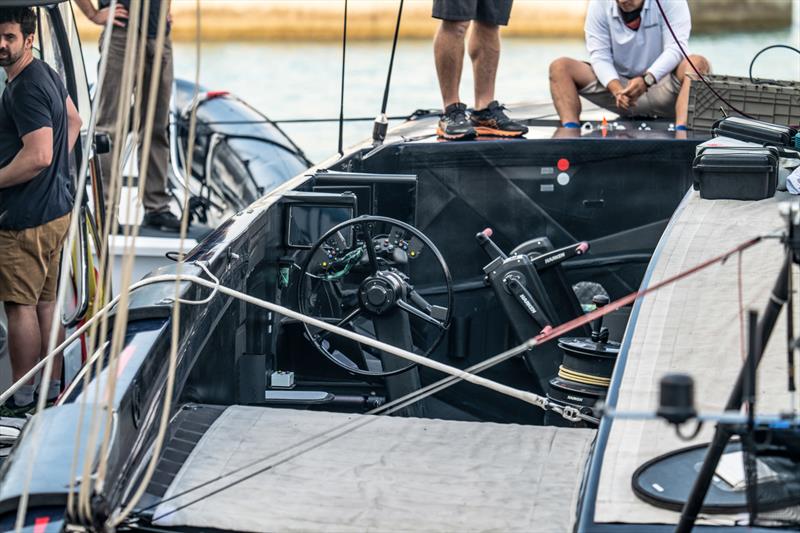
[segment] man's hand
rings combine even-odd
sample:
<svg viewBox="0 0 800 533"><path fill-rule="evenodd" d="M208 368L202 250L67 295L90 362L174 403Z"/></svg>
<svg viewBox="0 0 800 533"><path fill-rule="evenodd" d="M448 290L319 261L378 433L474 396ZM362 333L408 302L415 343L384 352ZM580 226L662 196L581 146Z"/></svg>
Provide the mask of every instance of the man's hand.
<svg viewBox="0 0 800 533"><path fill-rule="evenodd" d="M124 22L119 19L128 20L128 12L123 5L117 3L114 13L114 18L113 25L120 27L124 27L126 26ZM93 16L89 17L91 21L98 25L105 26L110 14L109 8L103 8L95 11Z"/></svg>
<svg viewBox="0 0 800 533"><path fill-rule="evenodd" d="M630 99L623 91L619 91L614 95L616 102L616 106L620 109L624 110L628 110L631 105Z"/></svg>
<svg viewBox="0 0 800 533"><path fill-rule="evenodd" d="M621 82L617 79L613 79L608 83L607 88L614 97L616 102L616 105L619 109L626 110L629 108L630 104L629 97L624 94L624 88Z"/></svg>
<svg viewBox="0 0 800 533"><path fill-rule="evenodd" d="M642 76L631 79L621 94L627 97L629 106L634 106L639 97L647 91L647 86Z"/></svg>

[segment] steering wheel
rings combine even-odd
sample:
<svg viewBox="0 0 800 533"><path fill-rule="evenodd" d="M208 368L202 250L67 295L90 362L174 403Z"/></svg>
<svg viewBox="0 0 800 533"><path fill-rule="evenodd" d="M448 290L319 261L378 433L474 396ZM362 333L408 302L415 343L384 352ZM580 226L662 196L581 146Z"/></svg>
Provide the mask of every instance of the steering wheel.
<svg viewBox="0 0 800 533"><path fill-rule="evenodd" d="M417 229L403 222L385 217L365 215L342 223L330 229L312 246L302 267L298 289L298 303L301 313L424 356L428 357L443 339L451 322L453 293L451 275L442 255L429 238ZM404 372L416 366L406 360L372 348L304 323L306 334L317 350L336 365L354 374L386 377ZM437 269L443 281L445 292L437 301L445 305L432 305L414 286L412 279L424 271L426 280L433 279Z"/></svg>

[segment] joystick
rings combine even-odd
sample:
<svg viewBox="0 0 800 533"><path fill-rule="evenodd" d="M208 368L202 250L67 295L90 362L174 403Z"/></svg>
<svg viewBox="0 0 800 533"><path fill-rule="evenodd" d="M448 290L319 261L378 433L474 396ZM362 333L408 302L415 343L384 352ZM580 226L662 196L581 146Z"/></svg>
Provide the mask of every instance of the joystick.
<svg viewBox="0 0 800 533"><path fill-rule="evenodd" d="M592 328L591 338L593 342L606 344L608 341L609 335L609 331L607 327L603 327L603 316L601 316L591 322L591 330ZM597 310L608 305L610 301L609 297L602 294L597 294L592 299L592 301L596 307Z"/></svg>

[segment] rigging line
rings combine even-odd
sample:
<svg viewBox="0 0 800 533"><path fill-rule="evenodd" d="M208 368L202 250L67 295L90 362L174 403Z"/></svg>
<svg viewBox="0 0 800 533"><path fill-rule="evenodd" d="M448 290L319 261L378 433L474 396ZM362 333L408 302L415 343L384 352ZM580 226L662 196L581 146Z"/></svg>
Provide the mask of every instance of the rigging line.
<svg viewBox="0 0 800 533"><path fill-rule="evenodd" d="M399 8L397 18L389 64L387 77L383 97L381 109L381 116L385 115L387 108L392 75L394 61L395 57L401 21L403 9L404 0L400 0Z"/></svg>
<svg viewBox="0 0 800 533"><path fill-rule="evenodd" d="M734 106L717 91L695 65L679 40L664 10L660 0L655 0L656 4L669 31L672 36L675 43L683 56L698 77L704 84L714 95L717 99L727 105L730 109L744 117L754 119L753 117Z"/></svg>
<svg viewBox="0 0 800 533"><path fill-rule="evenodd" d="M272 119L238 120L225 120L203 121L202 125L206 126L211 125L239 125L262 124L294 124L315 123L338 122L342 120L345 122L364 122L373 121L375 117L345 117L344 119L336 118L304 118L282 119L270 120ZM386 120L406 120L410 117L408 115L389 116Z"/></svg>
<svg viewBox="0 0 800 533"><path fill-rule="evenodd" d="M152 478L161 455L161 451L165 438L170 417L176 374L178 345L180 340L180 303L186 303L202 305L209 302L216 294L221 281L211 273L203 263L197 263L212 281L214 287L207 298L199 301L189 302L180 298L180 279L184 261L182 255L176 265L176 279L174 283L174 302L172 313L172 327L166 386L162 406L161 419L152 449L151 460L134 493L120 513L109 518L108 523L113 530L130 515L144 494ZM196 61L193 102L198 102L201 61L201 19L200 0L196 0L195 6L196 12ZM180 231L179 250L183 253L189 222L189 183L188 173L184 174L184 190ZM188 162L193 153L196 136L197 116L198 105L193 105L190 122L186 159ZM164 6L162 4L162 15L166 21Z"/></svg>
<svg viewBox="0 0 800 533"><path fill-rule="evenodd" d="M344 19L343 28L342 51L341 76L340 107L338 141L338 152L340 156L344 156L343 147L343 135L344 113L344 102L345 80L346 54L347 32L347 26L348 0L344 0Z"/></svg>
<svg viewBox="0 0 800 533"><path fill-rule="evenodd" d="M716 263L723 262L733 254L740 253L760 242L762 237L755 237L728 251L691 268L644 289L635 292L595 311L576 318L556 328L561 331L556 334L556 329L544 333L522 345L472 367L464 371L474 371L478 367L483 370L535 346L582 326L639 298L700 271ZM425 394L419 394L422 390L407 395L409 399L404 397L365 414L377 414L401 402L389 412L394 412L460 381L459 377L452 375L425 388ZM262 458L181 493L162 500L158 503L144 508L144 510L150 509L164 502L172 500L204 487L285 452L288 448L271 455L267 458ZM275 466L273 464L228 485L212 493L215 494ZM542 408L554 410L566 418L564 409L559 409L548 401ZM158 519L200 501L196 500L158 517ZM319 437L329 435L329 433L322 433L301 441L301 445ZM323 329L340 329L327 325ZM324 441L320 445L332 441L334 437ZM579 417L596 421L594 417ZM278 315L283 313L279 310L274 310ZM341 428L335 428L329 431L337 431ZM291 457L281 461L286 463ZM342 427L353 422L348 422Z"/></svg>

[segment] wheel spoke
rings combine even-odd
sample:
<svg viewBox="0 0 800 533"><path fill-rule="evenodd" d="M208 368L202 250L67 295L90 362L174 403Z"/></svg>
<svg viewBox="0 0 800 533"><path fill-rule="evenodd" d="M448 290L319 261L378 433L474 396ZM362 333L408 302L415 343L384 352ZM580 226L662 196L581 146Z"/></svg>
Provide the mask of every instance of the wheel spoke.
<svg viewBox="0 0 800 533"><path fill-rule="evenodd" d="M380 271L378 263L376 254L374 249L374 245L371 233L367 224L365 224L361 227L363 227L362 235L364 238L370 265L373 275Z"/></svg>
<svg viewBox="0 0 800 533"><path fill-rule="evenodd" d="M397 302L398 307L410 314L419 318L441 329L445 329L444 323L434 318L425 312L418 308L401 299L400 298Z"/></svg>
<svg viewBox="0 0 800 533"><path fill-rule="evenodd" d="M356 318L360 315L361 311L361 307L355 307L351 312L334 324L337 327L343 327ZM323 330L314 336L314 341L321 341L328 337L332 332L327 330Z"/></svg>

